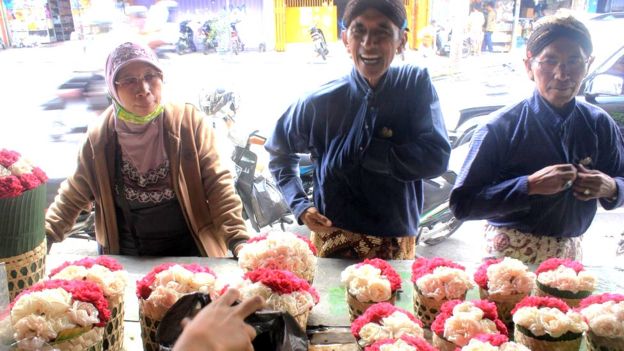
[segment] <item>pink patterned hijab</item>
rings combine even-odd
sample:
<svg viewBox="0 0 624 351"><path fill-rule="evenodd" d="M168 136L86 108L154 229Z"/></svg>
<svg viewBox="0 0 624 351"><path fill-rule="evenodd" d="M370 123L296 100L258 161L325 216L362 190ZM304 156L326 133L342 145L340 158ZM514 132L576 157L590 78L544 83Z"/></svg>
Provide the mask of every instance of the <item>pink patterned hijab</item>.
<svg viewBox="0 0 624 351"><path fill-rule="evenodd" d="M145 174L163 164L166 160L166 156L163 137L163 115L145 124L136 124L115 118L115 129L122 153L123 159L129 161L140 173ZM105 73L105 77L108 88L115 104L122 107L119 103L119 99L114 82L117 74L123 67L132 62L140 61L152 65L162 73L162 69L154 52L150 49L136 43L126 42L115 48L107 58Z"/></svg>

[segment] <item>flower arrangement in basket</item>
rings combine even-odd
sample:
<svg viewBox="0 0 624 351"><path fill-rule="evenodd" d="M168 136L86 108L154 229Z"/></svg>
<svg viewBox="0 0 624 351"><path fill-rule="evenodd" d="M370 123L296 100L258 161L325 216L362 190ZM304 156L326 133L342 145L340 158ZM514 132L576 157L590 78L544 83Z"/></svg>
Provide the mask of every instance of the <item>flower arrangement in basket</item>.
<svg viewBox="0 0 624 351"><path fill-rule="evenodd" d="M45 225L46 187L47 175L39 168L34 166L17 152L4 149L0 149L0 261L5 262L7 272L9 293L11 300L22 291L43 278L45 270L45 256L46 252L45 233Z"/></svg>
<svg viewBox="0 0 624 351"><path fill-rule="evenodd" d="M532 351L525 346L511 341L510 342L506 335L500 334L479 334L472 338L466 346L462 347L460 351Z"/></svg>
<svg viewBox="0 0 624 351"><path fill-rule="evenodd" d="M359 346L363 348L383 339L396 339L404 335L423 337L424 333L421 321L415 318L412 314L405 310L388 303L381 302L371 306L360 316L354 320L351 326L351 332L356 339Z"/></svg>
<svg viewBox="0 0 624 351"><path fill-rule="evenodd" d="M588 325L588 329L585 334L588 351L624 351L624 295L618 294L605 293L598 295L591 296L582 300L577 309L581 314Z"/></svg>
<svg viewBox="0 0 624 351"><path fill-rule="evenodd" d="M479 287L480 294L480 298L490 300L496 304L500 319L510 328L513 324L511 316L511 311L518 302L530 294L533 289L535 280L535 274L529 271L529 269L522 261L512 258L507 257L503 258L486 260L476 271L473 278Z"/></svg>
<svg viewBox="0 0 624 351"><path fill-rule="evenodd" d="M288 270L312 284L316 269L316 255L317 251L315 247L308 239L289 232L274 231L259 236L253 237L246 243L240 251L238 257L238 261L239 267L246 271L249 271L260 268L283 270Z"/></svg>
<svg viewBox="0 0 624 351"><path fill-rule="evenodd" d="M596 277L591 273L584 270L584 266L580 262L567 259L553 258L546 260L540 264L535 272L537 276L534 295L539 296L550 296L560 298L571 307L576 307L582 299L588 297L595 290L596 284Z"/></svg>
<svg viewBox="0 0 624 351"><path fill-rule="evenodd" d="M381 302L395 303L397 290L401 287L401 278L393 267L387 262L381 259L373 258L375 259L365 259L363 262L348 266L345 270L341 272L341 282L346 286L346 297L350 315L352 322L356 318L364 313L367 308L376 303Z"/></svg>
<svg viewBox="0 0 624 351"><path fill-rule="evenodd" d="M244 274L243 281L239 288L242 299L258 295L264 298L266 307L278 311L287 312L293 316L303 330L305 331L309 314L312 309L319 301L319 296L316 290L305 280L286 270L257 269Z"/></svg>
<svg viewBox="0 0 624 351"><path fill-rule="evenodd" d="M124 295L127 283L127 273L119 263L115 259L104 256L99 256L95 257L88 257L72 262L65 262L58 267L52 270L49 276L52 279L77 280L83 280L90 281L98 285L102 290L105 298L107 299L111 316L104 331L103 345L104 349L114 351L122 349L124 337Z"/></svg>
<svg viewBox="0 0 624 351"><path fill-rule="evenodd" d="M144 277L136 283L136 293L139 300L139 312L143 344L146 351L159 351L159 346L155 337L158 326L167 311L179 298L188 293L199 292L213 295L217 289L216 275L210 268L194 264L164 263L155 267Z"/></svg>
<svg viewBox="0 0 624 351"><path fill-rule="evenodd" d="M413 297L414 309L415 314L423 321L425 327L429 327L439 311L442 304L447 301L456 299L465 300L467 292L474 286L464 267L450 260L438 257L430 259L424 258L419 258L414 261L412 265L412 281L414 285L414 293Z"/></svg>
<svg viewBox="0 0 624 351"><path fill-rule="evenodd" d="M398 338L394 339L384 339L380 340L369 346L365 348L365 351L438 351L435 347L431 346L425 339L421 337L417 337L405 334Z"/></svg>
<svg viewBox="0 0 624 351"><path fill-rule="evenodd" d="M515 328L514 333L514 340L526 346L533 351L540 351L557 350L566 351L579 350L583 332L587 330L587 326L580 313L574 311L563 301L557 298L549 297L532 296L523 298L512 311Z"/></svg>
<svg viewBox="0 0 624 351"><path fill-rule="evenodd" d="M48 344L61 351L81 351L102 350L103 329L110 317L110 312L102 291L97 284L86 281L48 280L32 286L18 295L11 305L11 318L18 350L39 350L43 345Z"/></svg>
<svg viewBox="0 0 624 351"><path fill-rule="evenodd" d="M464 347L474 337L479 334L499 334L508 335L508 331L505 325L498 317L496 305L492 302L485 300L474 300L470 301L452 300L443 304L440 312L431 326L433 345L437 347L442 351L453 351L458 347Z"/></svg>

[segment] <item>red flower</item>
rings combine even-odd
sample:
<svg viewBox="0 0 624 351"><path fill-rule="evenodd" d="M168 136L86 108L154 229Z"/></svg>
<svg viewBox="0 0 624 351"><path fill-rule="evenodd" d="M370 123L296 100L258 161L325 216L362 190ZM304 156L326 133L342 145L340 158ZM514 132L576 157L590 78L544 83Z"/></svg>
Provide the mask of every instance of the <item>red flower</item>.
<svg viewBox="0 0 624 351"><path fill-rule="evenodd" d="M307 238L303 236L296 234L293 233L293 235L302 240L306 243L312 252L316 257L317 254L317 249L313 243ZM266 239L268 235L268 234L265 233L251 238L246 242L249 243L258 242Z"/></svg>
<svg viewBox="0 0 624 351"><path fill-rule="evenodd" d="M474 279L478 286L486 290L488 289L488 285L487 270L489 266L501 262L504 258L500 258L496 259L487 259L484 263L480 265L474 274Z"/></svg>
<svg viewBox="0 0 624 351"><path fill-rule="evenodd" d="M587 297L582 300L576 310L580 310L594 304L601 304L610 301L617 303L624 301L624 295L620 294L606 293L594 295Z"/></svg>
<svg viewBox="0 0 624 351"><path fill-rule="evenodd" d="M82 259L76 261L70 262L65 262L50 272L49 277L53 277L65 268L69 266L82 266L86 268L90 268L96 264L103 266L107 268L111 271L118 271L124 268L114 259L110 257L104 256L98 256L94 258L90 257L86 257Z"/></svg>
<svg viewBox="0 0 624 351"><path fill-rule="evenodd" d="M151 294L152 290L150 287L153 283L157 274L168 269L173 266L177 264L169 262L161 264L155 267L145 276L140 280L136 282L136 294L138 298L143 299L147 299ZM196 273L209 273L216 276L214 272L210 268L198 265L199 264L178 264L181 266L187 270Z"/></svg>
<svg viewBox="0 0 624 351"><path fill-rule="evenodd" d="M415 260L412 265L412 282L416 282L419 278L427 274L433 273L434 269L438 267L442 267L456 268L461 270L465 270L465 267L455 263L453 261L439 257L435 257L430 259L422 257Z"/></svg>
<svg viewBox="0 0 624 351"><path fill-rule="evenodd" d="M391 285L391 291L393 292L397 290L401 287L401 278L393 267L387 262L382 259L375 258L373 259L366 259L362 262L357 264L356 267L360 267L363 265L367 264L377 268L381 270L381 275L387 278Z"/></svg>
<svg viewBox="0 0 624 351"><path fill-rule="evenodd" d="M20 181L25 191L33 189L41 185L41 181L40 180L37 176L31 173L29 174L22 174L19 178Z"/></svg>
<svg viewBox="0 0 624 351"><path fill-rule="evenodd" d="M416 318L413 314L401 308L385 302L377 303L371 306L360 316L352 322L351 331L356 339L360 339L359 334L360 331L363 326L369 323L374 323L378 324L384 318L389 316L397 311L401 312L408 316L410 320L411 320L417 324L422 328L423 325L421 321Z"/></svg>
<svg viewBox="0 0 624 351"><path fill-rule="evenodd" d="M261 268L245 273L244 278L248 279L254 283L259 282L268 287L274 292L280 294L289 294L298 291L308 291L313 297L315 303L318 303L320 297L314 288L305 280L298 277L291 272L284 270L279 270L263 269Z"/></svg>
<svg viewBox="0 0 624 351"><path fill-rule="evenodd" d="M540 308L545 307L558 309L564 313L566 313L571 309L563 300L556 298L552 297L532 296L527 296L517 303L511 312L513 316L514 313L521 308L526 307L535 307Z"/></svg>
<svg viewBox="0 0 624 351"><path fill-rule="evenodd" d="M48 178L45 172L38 167L33 167L32 174L33 174L39 179L41 183L43 183L47 182Z"/></svg>
<svg viewBox="0 0 624 351"><path fill-rule="evenodd" d="M19 299L33 292L51 289L61 288L72 294L72 299L92 304L98 311L98 316L100 321L96 326L104 326L110 318L110 312L107 300L106 300L100 287L96 284L90 281L72 280L48 280L36 284L19 294L11 304L11 309Z"/></svg>
<svg viewBox="0 0 624 351"><path fill-rule="evenodd" d="M483 342L488 343L493 346L497 346L498 347L507 342L508 342L508 338L506 335L500 334L496 334L482 333L475 336L474 339L476 339Z"/></svg>
<svg viewBox="0 0 624 351"><path fill-rule="evenodd" d="M18 177L11 175L4 177L0 177L0 199L5 198L11 198L19 196L24 190L24 188Z"/></svg>
<svg viewBox="0 0 624 351"><path fill-rule="evenodd" d="M3 167L8 168L16 162L21 156L18 152L13 151L5 149L1 149L3 150L0 150L0 165L5 166Z"/></svg>
<svg viewBox="0 0 624 351"><path fill-rule="evenodd" d="M402 340L412 347L416 348L417 351L439 351L431 345L423 338L409 335L402 335L399 339ZM365 348L365 351L380 351L382 345L394 344L398 339L382 339L369 346Z"/></svg>
<svg viewBox="0 0 624 351"><path fill-rule="evenodd" d="M567 259L555 258L551 258L542 262L539 266L535 272L537 276L538 275L543 272L554 270L560 266L564 266L573 269L577 274L584 270L584 266L580 262Z"/></svg>
<svg viewBox="0 0 624 351"><path fill-rule="evenodd" d="M440 312L436 317L431 326L431 331L432 331L441 336L444 334L444 328L446 320L452 316L454 307L462 303L467 302L471 303L476 307L480 309L484 312L484 318L492 320L495 324L499 333L504 335L508 335L508 331L504 323L498 318L496 306L494 303L486 300L473 300L469 301L455 300L451 300L444 303L440 308Z"/></svg>

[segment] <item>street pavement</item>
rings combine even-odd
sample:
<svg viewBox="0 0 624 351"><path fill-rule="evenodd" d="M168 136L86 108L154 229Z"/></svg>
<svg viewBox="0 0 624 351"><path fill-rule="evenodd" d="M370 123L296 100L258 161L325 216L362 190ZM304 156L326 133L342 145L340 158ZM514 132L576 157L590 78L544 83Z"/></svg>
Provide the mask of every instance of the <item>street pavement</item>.
<svg viewBox="0 0 624 351"><path fill-rule="evenodd" d="M244 52L238 55L226 53L204 55L197 53L180 56L174 53L167 54L170 58L161 60L165 72L166 98L197 103L199 91L224 87L235 91L241 96L237 124L247 131L259 130L265 135L269 133L275 121L289 105L304 93L348 72L352 64L341 43L330 43L330 53L326 61L316 56L310 45L291 45L285 53L269 52ZM86 122L96 117L92 111L83 110L55 112L41 111L40 104L53 97L56 87L71 76L73 71L97 67L99 61L103 67L105 57L102 48L85 48L78 43L71 42L56 46L24 49L0 50L0 65L3 69L3 83L0 87L4 110L0 120L0 146L18 150L30 158L53 178L63 179L75 169L77 151L85 135L68 133L61 141L50 141L50 127L55 119L64 118L71 112L79 117L83 113ZM408 51L403 61L398 57L395 64L412 63L427 67L432 77L444 111L447 127L455 126L458 110L464 107L488 104L493 101L504 103L527 94L532 85L525 76L519 51L503 54L485 54L464 59L454 63L447 57L432 56L426 57L415 51ZM607 212L600 210L584 238L585 264L611 264L624 266L615 254L622 229L623 210ZM463 261L478 261L481 256L481 233L484 221L472 221L464 224L451 238L436 246L418 245L417 254L425 256L441 256ZM92 255L97 254L95 242L78 239L68 239L62 243L53 245L52 252ZM307 235L306 227L289 226L288 230Z"/></svg>

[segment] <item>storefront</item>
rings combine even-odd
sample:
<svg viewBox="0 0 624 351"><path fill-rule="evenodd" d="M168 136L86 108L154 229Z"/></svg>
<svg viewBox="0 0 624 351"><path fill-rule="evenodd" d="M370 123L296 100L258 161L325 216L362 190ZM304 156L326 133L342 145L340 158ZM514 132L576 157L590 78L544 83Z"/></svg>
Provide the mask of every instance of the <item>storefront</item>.
<svg viewBox="0 0 624 351"><path fill-rule="evenodd" d="M74 30L74 22L72 12L72 5L69 0L3 0L2 16L5 27L7 39L10 45L17 47L28 46L51 43L59 41L69 40L71 34Z"/></svg>

